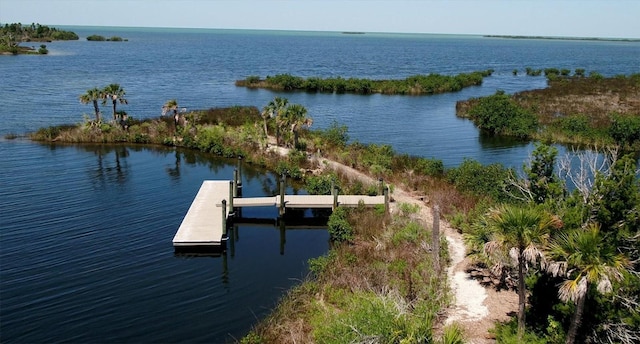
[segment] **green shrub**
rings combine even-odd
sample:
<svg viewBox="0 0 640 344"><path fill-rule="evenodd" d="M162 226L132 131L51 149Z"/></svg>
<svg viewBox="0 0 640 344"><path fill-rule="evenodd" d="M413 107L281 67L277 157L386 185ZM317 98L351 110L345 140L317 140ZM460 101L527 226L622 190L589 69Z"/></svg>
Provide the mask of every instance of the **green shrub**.
<svg viewBox="0 0 640 344"><path fill-rule="evenodd" d="M330 173L332 174L328 174L317 176L311 176L306 178L305 183L306 181L305 188L310 194L315 195L328 195L332 194L331 186L335 186L339 188L339 183L337 175L334 173Z"/></svg>
<svg viewBox="0 0 640 344"><path fill-rule="evenodd" d="M298 165L289 161L280 160L277 164L275 168L275 172L279 175L284 175L291 178L296 179L300 179L303 177L303 173Z"/></svg>
<svg viewBox="0 0 640 344"><path fill-rule="evenodd" d="M446 172L446 176L449 182L453 183L459 190L469 192L480 197L487 196L497 201L504 201L508 200L508 195L504 192L505 182L509 176L509 170L502 165L498 163L488 165L484 165L477 161L472 159L465 159L459 166L451 169Z"/></svg>
<svg viewBox="0 0 640 344"><path fill-rule="evenodd" d="M617 114L614 114L611 121L611 125L609 129L609 133L616 143L621 146L630 145L630 146L640 141L640 116L636 116L630 115L626 116Z"/></svg>
<svg viewBox="0 0 640 344"><path fill-rule="evenodd" d="M558 121L560 128L569 133L575 135L588 135L591 130L589 119L587 116L580 114L568 116L563 118Z"/></svg>
<svg viewBox="0 0 640 344"><path fill-rule="evenodd" d="M442 161L438 159L432 158L419 158L416 163L416 171L424 175L431 176L440 176L444 174L444 165Z"/></svg>
<svg viewBox="0 0 640 344"><path fill-rule="evenodd" d="M353 228L347 219L348 212L347 208L337 207L330 216L328 222L328 230L331 240L335 242L349 242L353 240L354 234Z"/></svg>
<svg viewBox="0 0 640 344"><path fill-rule="evenodd" d="M464 336L464 332L462 328L456 323L449 325L444 327L442 336L439 342L441 344L465 344Z"/></svg>
<svg viewBox="0 0 640 344"><path fill-rule="evenodd" d="M399 314L394 301L386 297L370 293L358 293L348 299L345 311L328 314L329 318L317 319L314 328L314 336L317 343L362 343L366 342L377 343L414 343L427 342L430 338L430 330L426 333L417 331L415 322L420 321L405 314Z"/></svg>
<svg viewBox="0 0 640 344"><path fill-rule="evenodd" d="M208 126L200 129L198 137L196 142L197 148L202 151L212 153L218 155L222 155L224 148L224 135L225 137L224 129L220 126Z"/></svg>
<svg viewBox="0 0 640 344"><path fill-rule="evenodd" d="M320 135L330 146L335 147L345 147L349 139L349 137L347 133L348 129L346 125L340 125L334 120L329 127L324 130L320 130Z"/></svg>
<svg viewBox="0 0 640 344"><path fill-rule="evenodd" d="M308 260L309 271L315 276L320 276L331 263L335 260L337 256L336 252L332 250L326 255L315 258L312 258Z"/></svg>
<svg viewBox="0 0 640 344"><path fill-rule="evenodd" d="M523 138L527 138L537 131L538 121L535 115L517 105L509 96L500 91L493 95L486 97L480 98L477 104L473 106L469 109L469 116L480 129L491 134L498 134Z"/></svg>
<svg viewBox="0 0 640 344"><path fill-rule="evenodd" d="M425 229L418 223L414 221L411 221L404 226L398 230L394 231L392 239L393 246L397 246L405 242L409 242L414 243L419 239L422 233Z"/></svg>
<svg viewBox="0 0 640 344"><path fill-rule="evenodd" d="M518 340L517 329L517 322L513 320L506 323L497 323L494 329L490 330L491 333L495 334L496 338L496 343L503 344L519 344L523 343L532 344L547 344L552 343L544 336L540 336L535 333L528 331L524 333L522 342Z"/></svg>

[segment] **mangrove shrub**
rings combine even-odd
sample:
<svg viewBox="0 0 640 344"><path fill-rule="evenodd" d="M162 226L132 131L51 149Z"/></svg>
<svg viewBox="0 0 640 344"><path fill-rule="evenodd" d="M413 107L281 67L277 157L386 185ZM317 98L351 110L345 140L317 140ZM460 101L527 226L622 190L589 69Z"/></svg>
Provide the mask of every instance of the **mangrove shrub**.
<svg viewBox="0 0 640 344"><path fill-rule="evenodd" d="M519 106L512 100L510 96L499 90L495 95L480 98L477 104L468 110L470 117L480 129L491 134L497 134L522 138L529 138L537 130L538 121L534 114Z"/></svg>

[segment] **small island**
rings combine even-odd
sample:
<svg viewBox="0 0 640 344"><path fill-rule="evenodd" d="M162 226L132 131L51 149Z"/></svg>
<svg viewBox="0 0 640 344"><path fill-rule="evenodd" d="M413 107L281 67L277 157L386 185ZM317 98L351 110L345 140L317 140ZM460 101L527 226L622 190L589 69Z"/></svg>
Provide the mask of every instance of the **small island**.
<svg viewBox="0 0 640 344"><path fill-rule="evenodd" d="M24 42L49 42L63 40L79 40L78 36L75 32L61 30L44 25L33 23L30 25L24 25L20 23L14 23L10 24L6 24L0 28L0 55L35 54L48 54L47 45L41 44L39 49L19 45Z"/></svg>
<svg viewBox="0 0 640 344"><path fill-rule="evenodd" d="M108 38L101 35L97 35L95 34L87 37L87 41L102 41L117 42L128 41L128 39L123 39L122 37L118 36L113 36Z"/></svg>
<svg viewBox="0 0 640 344"><path fill-rule="evenodd" d="M311 77L306 79L301 77L288 74L280 74L262 79L258 76L250 76L243 80L236 81L236 87L263 88L278 91L304 91L314 93L348 93L366 95L377 93L388 95L428 95L459 91L466 87L481 85L484 77L492 76L493 70L489 69L484 71L478 71L470 73L462 73L454 76L437 74L411 76L401 80L377 80L354 78L327 78Z"/></svg>
<svg viewBox="0 0 640 344"><path fill-rule="evenodd" d="M624 38L610 38L588 37L573 37L551 36L536 36L514 35L486 35L483 37L492 38L519 39L527 39L550 40L567 40L590 41L603 41L626 42L640 42L640 39Z"/></svg>

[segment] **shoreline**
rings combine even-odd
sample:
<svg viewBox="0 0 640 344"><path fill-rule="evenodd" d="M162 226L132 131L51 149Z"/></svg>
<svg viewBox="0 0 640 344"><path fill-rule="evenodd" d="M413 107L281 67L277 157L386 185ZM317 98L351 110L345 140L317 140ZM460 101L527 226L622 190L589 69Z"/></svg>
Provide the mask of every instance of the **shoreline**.
<svg viewBox="0 0 640 344"><path fill-rule="evenodd" d="M572 37L550 36L538 36L516 35L485 35L482 37L489 38L517 39L525 39L548 40L554 40L577 41L591 41L614 42L640 42L640 39L636 38L610 38L588 37Z"/></svg>

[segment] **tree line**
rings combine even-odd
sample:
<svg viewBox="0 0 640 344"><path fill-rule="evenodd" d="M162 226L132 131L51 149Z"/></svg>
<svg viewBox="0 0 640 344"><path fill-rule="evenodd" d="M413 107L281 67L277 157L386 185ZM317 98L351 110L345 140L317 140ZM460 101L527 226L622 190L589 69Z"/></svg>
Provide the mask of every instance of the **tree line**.
<svg viewBox="0 0 640 344"><path fill-rule="evenodd" d="M48 42L58 40L79 40L78 34L70 31L60 30L56 28L34 23L30 25L24 25L20 23L13 23L0 26L0 52L7 52L13 54L23 53L31 50L30 48L18 46L23 42ZM41 45L39 52L41 54L46 54L46 46Z"/></svg>

